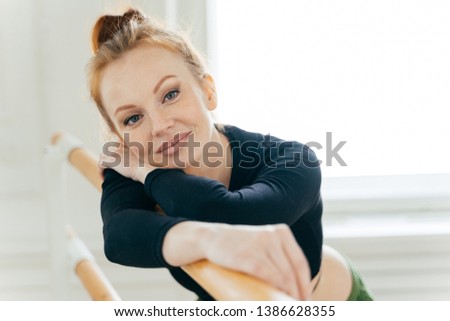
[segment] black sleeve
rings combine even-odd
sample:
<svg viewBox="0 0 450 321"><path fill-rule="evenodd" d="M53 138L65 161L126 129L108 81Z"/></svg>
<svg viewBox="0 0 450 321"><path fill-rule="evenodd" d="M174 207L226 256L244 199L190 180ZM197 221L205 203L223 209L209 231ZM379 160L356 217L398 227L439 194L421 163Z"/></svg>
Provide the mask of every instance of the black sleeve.
<svg viewBox="0 0 450 321"><path fill-rule="evenodd" d="M321 175L318 162L313 151L308 148L303 147L300 153L293 153L291 158L281 157L268 166L264 166L259 170L256 179L249 185L235 191L230 191L220 182L202 177L189 175L180 170L164 169L159 169L152 172L145 178L145 190L164 210L167 215L174 216L181 216L205 222L220 222L232 224L247 224L251 225L284 223L291 225L316 204L320 194Z"/></svg>
<svg viewBox="0 0 450 321"><path fill-rule="evenodd" d="M165 234L174 225L186 219L164 216L154 211L155 202L145 194L143 184L124 177L111 169L105 169L105 178L102 186L103 190L101 202L101 210L103 222L104 247L105 255L110 261L124 265L139 267L171 267L164 259L162 253L162 245Z"/></svg>

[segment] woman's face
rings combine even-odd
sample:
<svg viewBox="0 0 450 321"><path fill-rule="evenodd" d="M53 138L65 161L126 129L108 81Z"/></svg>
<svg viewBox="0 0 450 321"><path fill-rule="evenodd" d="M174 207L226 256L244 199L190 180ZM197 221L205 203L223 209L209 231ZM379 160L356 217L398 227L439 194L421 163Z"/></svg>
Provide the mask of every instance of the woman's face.
<svg viewBox="0 0 450 321"><path fill-rule="evenodd" d="M146 156L144 160L157 167L182 168L198 166L201 159L203 146L210 141L215 131L210 113L216 106L214 83L211 78L207 77L202 81L195 78L185 62L176 54L164 49L147 45L142 45L127 52L123 57L107 65L100 78L100 92L102 102L110 118L128 146L139 146Z"/></svg>

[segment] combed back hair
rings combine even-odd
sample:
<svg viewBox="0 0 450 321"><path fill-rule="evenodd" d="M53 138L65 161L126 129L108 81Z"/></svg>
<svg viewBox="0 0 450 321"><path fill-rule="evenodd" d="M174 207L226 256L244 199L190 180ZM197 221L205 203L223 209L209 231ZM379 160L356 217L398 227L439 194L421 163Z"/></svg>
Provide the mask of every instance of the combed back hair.
<svg viewBox="0 0 450 321"><path fill-rule="evenodd" d="M151 21L139 11L134 9L130 9L121 15L104 15L99 18L93 27L91 45L94 55L91 59L88 65L88 76L91 96L95 102L99 111L103 117L111 131L118 134L102 103L99 87L100 77L102 72L108 64L118 59L132 49L142 44L148 44L165 49L180 56L190 69L193 75L201 82L206 73L205 65L202 58L190 43L186 37L179 33L175 33L156 21Z"/></svg>

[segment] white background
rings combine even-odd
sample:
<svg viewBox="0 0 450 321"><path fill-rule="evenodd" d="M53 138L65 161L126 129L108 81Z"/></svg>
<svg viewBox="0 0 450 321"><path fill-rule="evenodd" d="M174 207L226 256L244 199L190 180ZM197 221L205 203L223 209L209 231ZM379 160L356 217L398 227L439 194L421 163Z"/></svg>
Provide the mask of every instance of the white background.
<svg viewBox="0 0 450 321"><path fill-rule="evenodd" d="M217 44L220 111L220 119L226 123L236 123L246 128L304 142L315 141L325 146L326 132L333 132L333 147L341 141L348 141L339 153L348 166L343 168L334 160L332 166L322 166L323 176L385 175L439 173L450 172L450 150L448 142L450 122L450 2L441 0L422 1L392 0L370 1L306 1L229 0L217 2ZM317 151L321 159L325 160L325 149Z"/></svg>

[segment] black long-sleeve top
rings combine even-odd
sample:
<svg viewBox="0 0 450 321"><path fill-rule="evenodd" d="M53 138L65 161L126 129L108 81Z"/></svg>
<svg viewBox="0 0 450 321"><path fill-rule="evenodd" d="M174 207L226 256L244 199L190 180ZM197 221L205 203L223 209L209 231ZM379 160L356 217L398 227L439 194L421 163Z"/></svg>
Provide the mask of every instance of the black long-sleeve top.
<svg viewBox="0 0 450 321"><path fill-rule="evenodd" d="M293 141L284 141L272 136L248 132L232 126L225 126L222 131L229 141L232 151L232 172L228 189L218 181L198 176L189 175L178 169L157 169L148 174L144 184L124 177L111 169L105 170L101 206L105 254L110 261L124 265L149 268L156 267L167 267L172 275L181 285L194 292L203 300L212 300L211 296L204 290L180 268L171 266L164 260L162 253L162 245L164 237L169 229L176 224L187 220L255 225L285 223L289 225L298 243L307 257L313 277L319 272L323 237L321 224L322 204L320 193L321 175L318 161L313 151L303 144ZM165 216L155 212L156 203L165 211Z"/></svg>

